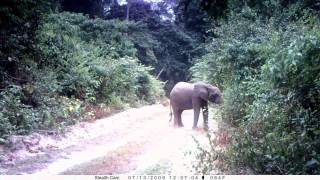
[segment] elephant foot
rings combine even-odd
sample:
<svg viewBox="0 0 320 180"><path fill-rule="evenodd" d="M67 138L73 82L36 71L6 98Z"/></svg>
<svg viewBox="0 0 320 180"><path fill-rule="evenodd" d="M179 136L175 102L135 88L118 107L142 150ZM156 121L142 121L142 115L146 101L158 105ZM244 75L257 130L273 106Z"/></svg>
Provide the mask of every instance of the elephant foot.
<svg viewBox="0 0 320 180"><path fill-rule="evenodd" d="M209 127L206 127L200 128L196 126L194 126L193 125L192 130L200 132L208 132L209 131Z"/></svg>
<svg viewBox="0 0 320 180"><path fill-rule="evenodd" d="M207 125L205 125L203 129L205 130L203 131L208 131L209 130L209 126Z"/></svg>
<svg viewBox="0 0 320 180"><path fill-rule="evenodd" d="M175 125L174 128L181 128L185 126L181 125L183 126L180 125Z"/></svg>
<svg viewBox="0 0 320 180"><path fill-rule="evenodd" d="M193 127L192 130L197 132L202 133L206 132L208 131L203 128L195 127Z"/></svg>

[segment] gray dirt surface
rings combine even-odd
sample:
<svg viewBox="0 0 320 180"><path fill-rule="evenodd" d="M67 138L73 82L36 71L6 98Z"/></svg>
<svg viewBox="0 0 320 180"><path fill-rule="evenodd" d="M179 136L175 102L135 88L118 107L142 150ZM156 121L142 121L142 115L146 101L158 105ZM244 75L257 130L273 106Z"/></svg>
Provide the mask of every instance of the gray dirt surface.
<svg viewBox="0 0 320 180"><path fill-rule="evenodd" d="M198 140L205 146L207 145L206 134L202 129L202 118L199 119L199 130L192 130L193 110L184 111L182 116L184 127L180 128L175 128L172 126L173 122L169 123L169 107L158 104L130 109L96 121L92 123L87 122L83 122L68 128L65 136L46 136L35 133L31 135L22 137L18 137L14 140L19 142L19 148L8 150L0 146L0 155L3 155L0 162L0 174L64 174L68 175L119 174L178 174L189 175L194 174L192 167L195 161L194 153L196 149L196 145L192 137L194 137ZM217 129L216 121L210 121L209 126L213 129Z"/></svg>

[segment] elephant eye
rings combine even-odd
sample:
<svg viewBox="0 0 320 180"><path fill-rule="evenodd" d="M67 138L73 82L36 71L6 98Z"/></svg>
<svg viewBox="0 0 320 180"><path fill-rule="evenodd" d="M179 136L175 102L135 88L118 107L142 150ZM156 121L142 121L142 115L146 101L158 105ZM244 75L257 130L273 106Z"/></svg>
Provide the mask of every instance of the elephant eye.
<svg viewBox="0 0 320 180"><path fill-rule="evenodd" d="M217 94L213 94L209 97L213 100L215 100L216 99L218 95Z"/></svg>

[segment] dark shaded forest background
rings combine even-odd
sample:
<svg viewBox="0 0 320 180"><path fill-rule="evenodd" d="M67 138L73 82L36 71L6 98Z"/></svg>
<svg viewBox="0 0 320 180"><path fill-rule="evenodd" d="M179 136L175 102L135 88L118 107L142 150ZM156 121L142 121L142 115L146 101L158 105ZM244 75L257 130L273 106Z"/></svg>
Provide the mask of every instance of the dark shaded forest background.
<svg viewBox="0 0 320 180"><path fill-rule="evenodd" d="M224 162L219 168L230 173L241 173L243 167L248 167L258 174L320 174L320 95L320 24L319 20L320 0L167 0L157 1L129 0L125 1L109 0L1 0L0 5L0 143L6 143L9 136L17 134L27 134L34 131L55 129L62 130L64 126L74 124L79 121L97 118L109 107L119 108L154 103L160 97L168 93L176 82L202 80L218 86L224 92L225 102L221 110L223 121L234 127L230 130L231 142L224 151L202 152L198 169L201 173L209 173L214 169L213 162L218 159Z"/></svg>

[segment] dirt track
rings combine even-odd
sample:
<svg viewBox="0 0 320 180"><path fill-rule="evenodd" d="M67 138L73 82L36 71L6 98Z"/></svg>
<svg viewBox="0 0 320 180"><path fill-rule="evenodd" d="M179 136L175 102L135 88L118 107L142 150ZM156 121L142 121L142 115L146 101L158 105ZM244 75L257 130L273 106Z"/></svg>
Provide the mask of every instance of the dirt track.
<svg viewBox="0 0 320 180"><path fill-rule="evenodd" d="M35 152L21 153L24 158L18 158L10 164L1 163L0 174L185 174L194 174L191 167L194 161L194 156L187 154L196 150L195 141L191 138L193 136L205 145L206 141L205 134L202 130L196 131L192 130L193 111L184 111L182 119L184 124L184 128L173 128L169 121L169 107L158 104L129 110L116 114L110 117L98 120L93 123L84 122L71 127L64 138L55 139L48 137L41 137L40 144L47 143L39 148L34 147ZM216 128L215 122L211 121L209 125L212 129ZM202 119L200 116L199 127L202 127Z"/></svg>

